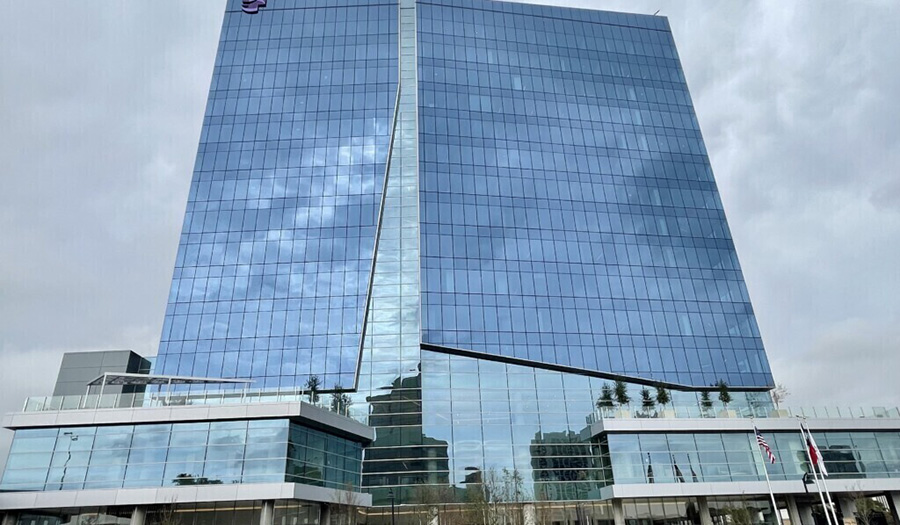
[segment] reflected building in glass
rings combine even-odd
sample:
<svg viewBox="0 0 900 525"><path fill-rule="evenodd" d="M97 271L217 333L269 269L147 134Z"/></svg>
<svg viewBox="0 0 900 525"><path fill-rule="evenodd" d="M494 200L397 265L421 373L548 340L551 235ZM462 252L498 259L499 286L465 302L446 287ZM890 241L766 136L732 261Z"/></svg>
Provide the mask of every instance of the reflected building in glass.
<svg viewBox="0 0 900 525"><path fill-rule="evenodd" d="M348 523L388 523L394 505L407 523L436 519L431 509L477 524L502 504L523 505L519 512L490 517L490 523L604 522L621 525L649 519L703 525L726 521L736 504L751 509L754 522L776 523L764 479L768 471L792 525L813 525L805 513L822 512L800 481L811 469L796 419L773 405L768 393L774 383L668 21L664 17L480 0L228 0L158 351L152 370L103 372L83 394L29 399L24 411L3 422L17 433L0 487L0 508L20 523L59 523L91 516L118 523L164 522L170 509L185 523L328 523L341 508L364 507L339 516ZM823 413L809 423L839 489L898 497L900 470L900 414L887 410L875 413ZM752 416L781 460L766 467L756 445Z"/></svg>

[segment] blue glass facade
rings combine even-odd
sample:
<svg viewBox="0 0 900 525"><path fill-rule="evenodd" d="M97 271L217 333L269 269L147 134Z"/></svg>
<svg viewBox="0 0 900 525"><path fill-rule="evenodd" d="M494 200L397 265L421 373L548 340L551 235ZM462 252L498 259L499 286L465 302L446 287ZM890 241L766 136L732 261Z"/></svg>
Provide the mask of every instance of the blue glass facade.
<svg viewBox="0 0 900 525"><path fill-rule="evenodd" d="M431 346L697 387L723 380L735 387L771 386L771 375L667 22L664 18L493 2L451 1L411 5L410 63L405 102L398 98L399 6L389 1L304 3L282 2L258 16L245 16L233 1L226 15L162 336L157 371L182 375L252 377L263 387L299 386L314 374L327 386L356 384L363 336L394 335L406 358L393 360L402 368L416 359L414 337ZM374 255L377 237L387 245L379 268ZM409 327L400 331L389 325L397 313ZM417 258L422 280L405 284L414 273ZM395 175L386 174L392 145ZM385 180L395 180L396 192L385 193ZM417 192L418 208L407 202Z"/></svg>
<svg viewBox="0 0 900 525"><path fill-rule="evenodd" d="M267 420L127 425L30 429L17 430L0 486L0 490L73 490L240 483L289 482L334 488L359 487L362 448L360 444L282 419Z"/></svg>
<svg viewBox="0 0 900 525"><path fill-rule="evenodd" d="M765 479L763 469L767 469L771 480L797 480L811 470L804 441L798 432L767 432L765 437L777 459L775 464L764 463L753 433L697 433L615 434L602 437L599 441L605 484L726 482L735 481L761 481ZM814 437L821 450L826 467L832 479L900 478L900 435L896 432L858 432L815 432Z"/></svg>
<svg viewBox="0 0 900 525"><path fill-rule="evenodd" d="M371 267L397 83L397 4L379 0L281 1L254 17L241 13L241 0L231 0L226 12L164 324L156 371L169 374L255 378L259 387L299 386L315 373L327 387L355 382L364 305Z"/></svg>
<svg viewBox="0 0 900 525"><path fill-rule="evenodd" d="M761 387L773 381L666 18L473 0L419 1L423 341L435 345L693 386L707 386L722 379L731 385Z"/></svg>
<svg viewBox="0 0 900 525"><path fill-rule="evenodd" d="M490 472L515 471L530 498L545 500L581 500L595 496L607 478L598 443L580 437L610 376L645 382L664 382L687 389L671 393L674 400L698 399L695 390L723 380L735 390L735 406L759 404L753 393L773 382L666 18L475 0L273 0L255 16L242 14L238 0L229 0L156 368L159 373L250 378L261 388L302 387L310 375L319 375L321 388L353 387L351 411L376 428L376 440L366 449L362 484L379 506L388 502L388 490L410 503L423 485L446 491L446 499L464 501L473 481Z"/></svg>
<svg viewBox="0 0 900 525"><path fill-rule="evenodd" d="M363 485L373 492L377 502L386 502L387 487L392 485L405 501L416 501L418 487L424 484L442 488L453 487L448 493L466 502L465 490L479 473L513 471L520 476L522 493L539 500L564 501L592 499L607 482L609 466L597 441L591 439L586 431L604 387L612 383L601 378L431 351L422 351L420 374L396 380L390 389L361 398L353 408L361 416L368 414L368 423L376 428L376 441L365 450ZM767 413L772 404L765 393L734 391L731 408L765 407L759 413ZM698 407L697 417L701 417L698 393L673 391L672 405ZM640 406L639 386L631 385L628 391L635 407ZM720 401L713 399L711 411L715 413L724 408Z"/></svg>

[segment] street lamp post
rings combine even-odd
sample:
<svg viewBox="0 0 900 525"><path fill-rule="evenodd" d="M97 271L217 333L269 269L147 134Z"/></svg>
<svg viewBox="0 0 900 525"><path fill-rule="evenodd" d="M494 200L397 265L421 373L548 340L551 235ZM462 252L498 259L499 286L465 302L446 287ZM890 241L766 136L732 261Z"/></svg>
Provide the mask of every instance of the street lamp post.
<svg viewBox="0 0 900 525"><path fill-rule="evenodd" d="M71 446L73 442L78 440L78 436L72 432L64 432L63 435L69 438L67 449L67 458L64 465L60 481L60 490L64 489L63 488L64 480L67 472L67 468L68 464L71 459Z"/></svg>
<svg viewBox="0 0 900 525"><path fill-rule="evenodd" d="M389 491L388 495L391 501L391 525L396 525L395 516L395 496L392 487Z"/></svg>

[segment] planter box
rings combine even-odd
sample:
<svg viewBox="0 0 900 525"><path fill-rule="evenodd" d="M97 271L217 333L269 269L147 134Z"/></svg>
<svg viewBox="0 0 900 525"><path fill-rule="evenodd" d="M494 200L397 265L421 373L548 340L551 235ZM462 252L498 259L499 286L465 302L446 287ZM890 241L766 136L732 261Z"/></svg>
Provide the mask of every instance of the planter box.
<svg viewBox="0 0 900 525"><path fill-rule="evenodd" d="M729 409L724 409L720 411L719 411L717 415L718 418L737 418L737 412L733 410Z"/></svg>

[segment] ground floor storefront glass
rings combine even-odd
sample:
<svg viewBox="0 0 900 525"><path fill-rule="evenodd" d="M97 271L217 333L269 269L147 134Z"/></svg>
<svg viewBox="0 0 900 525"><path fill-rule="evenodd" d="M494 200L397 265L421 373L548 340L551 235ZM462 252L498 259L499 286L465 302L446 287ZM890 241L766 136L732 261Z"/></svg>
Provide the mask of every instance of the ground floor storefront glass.
<svg viewBox="0 0 900 525"><path fill-rule="evenodd" d="M662 433L628 433L603 435L598 439L604 484L684 483L760 481L765 479L765 468L772 480L797 480L810 470L806 448L799 432L763 432L777 461L773 464L765 464L752 432ZM895 478L900 476L900 433L893 431L855 431L851 432L813 432L828 470L834 478Z"/></svg>
<svg viewBox="0 0 900 525"><path fill-rule="evenodd" d="M228 502L181 504L175 502L143 508L145 525L260 525L264 505L263 501L244 501L242 502ZM75 509L54 509L20 512L12 523L19 525L130 525L135 507L90 507ZM315 525L320 523L320 505L291 500L276 500L273 506L273 523L279 525Z"/></svg>
<svg viewBox="0 0 900 525"><path fill-rule="evenodd" d="M537 525L614 525L617 504L621 506L622 516L626 525L701 525L701 513L705 504L715 525L778 525L767 497L735 497L730 498L709 498L703 503L700 498L626 499L617 501L543 502L493 505L485 504L441 504L429 506L400 505L395 507L393 517L390 506L368 509L362 516L366 525L391 525L392 521L398 525L416 525L430 522L445 525L499 523L510 525L522 525L530 523ZM783 502L779 502L780 507L786 506Z"/></svg>
<svg viewBox="0 0 900 525"><path fill-rule="evenodd" d="M780 525L768 496L762 495L719 497L640 498L596 501L489 502L408 504L395 501L395 506L362 507L346 502L311 503L294 500L223 502L216 503L171 503L148 506L141 509L145 525L259 525L267 515L273 525L505 525L669 525ZM15 520L2 522L20 525L130 525L135 507L87 507L78 509L53 509L17 512ZM791 495L777 495L776 500L783 525L829 525L816 494ZM876 502L868 521L854 521L866 525L898 525L888 494L869 494L866 498ZM840 524L853 517L854 500L863 496L856 493L834 493Z"/></svg>

